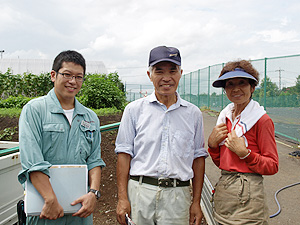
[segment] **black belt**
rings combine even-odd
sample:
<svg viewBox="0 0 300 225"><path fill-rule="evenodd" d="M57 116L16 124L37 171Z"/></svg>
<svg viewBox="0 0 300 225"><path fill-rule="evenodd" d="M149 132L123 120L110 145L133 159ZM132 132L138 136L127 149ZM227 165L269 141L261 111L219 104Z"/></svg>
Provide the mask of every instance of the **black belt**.
<svg viewBox="0 0 300 225"><path fill-rule="evenodd" d="M146 176L142 176L142 183L144 183L161 187L179 187L188 186L190 185L190 181L182 181L177 179L169 178L154 178ZM141 180L140 179L140 176L130 176L130 179L137 181ZM174 182L175 180L176 184L174 186Z"/></svg>

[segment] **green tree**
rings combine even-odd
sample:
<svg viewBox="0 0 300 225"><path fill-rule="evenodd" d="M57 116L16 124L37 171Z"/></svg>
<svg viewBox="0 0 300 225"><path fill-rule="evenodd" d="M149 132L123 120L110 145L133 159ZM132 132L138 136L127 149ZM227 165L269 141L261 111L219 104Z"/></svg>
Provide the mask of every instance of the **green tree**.
<svg viewBox="0 0 300 225"><path fill-rule="evenodd" d="M118 76L117 72L113 72L115 73L110 73L106 76L107 78L108 79L114 82L119 89L123 92L125 92L124 84L123 84L119 78L119 74Z"/></svg>
<svg viewBox="0 0 300 225"><path fill-rule="evenodd" d="M86 80L83 84L82 88L80 92L80 97L78 98L81 103L88 107L96 109L105 108L111 108L124 109L126 101L126 97L124 92L120 90L117 86L113 81L102 75L98 74L94 74L86 76Z"/></svg>
<svg viewBox="0 0 300 225"><path fill-rule="evenodd" d="M279 95L280 93L278 86L277 87L276 83L272 82L270 78L268 77L266 77L266 95L265 97L274 97ZM256 98L260 98L264 97L264 92L265 79L262 79L261 83L257 89L253 94L253 97Z"/></svg>

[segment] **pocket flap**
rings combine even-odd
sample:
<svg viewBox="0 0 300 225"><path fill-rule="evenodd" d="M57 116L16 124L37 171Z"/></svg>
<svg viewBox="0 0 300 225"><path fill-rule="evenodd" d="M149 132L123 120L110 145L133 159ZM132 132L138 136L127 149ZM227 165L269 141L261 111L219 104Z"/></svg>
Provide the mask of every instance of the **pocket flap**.
<svg viewBox="0 0 300 225"><path fill-rule="evenodd" d="M44 132L45 131L52 132L65 132L64 125L62 124L45 124L43 127Z"/></svg>

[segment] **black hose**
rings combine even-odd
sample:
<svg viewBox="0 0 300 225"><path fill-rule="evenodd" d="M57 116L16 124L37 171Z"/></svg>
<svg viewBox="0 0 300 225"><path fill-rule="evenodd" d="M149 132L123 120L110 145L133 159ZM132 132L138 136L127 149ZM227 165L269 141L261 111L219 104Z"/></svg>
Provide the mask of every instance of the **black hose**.
<svg viewBox="0 0 300 225"><path fill-rule="evenodd" d="M275 200L278 206L278 210L275 214L271 215L270 214L270 218L272 218L278 215L281 211L281 207L279 203L277 198L277 194L281 191L285 189L293 186L298 185L300 184L300 182L295 183L290 185L288 185L282 188L277 191L276 190L275 196Z"/></svg>

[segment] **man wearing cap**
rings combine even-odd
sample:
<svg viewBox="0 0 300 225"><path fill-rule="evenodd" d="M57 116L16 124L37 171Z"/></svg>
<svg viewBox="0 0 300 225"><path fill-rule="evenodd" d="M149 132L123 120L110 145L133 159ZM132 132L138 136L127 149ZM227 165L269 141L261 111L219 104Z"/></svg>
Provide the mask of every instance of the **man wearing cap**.
<svg viewBox="0 0 300 225"><path fill-rule="evenodd" d="M178 49L172 47L160 46L151 50L149 60L149 68L147 73L154 86L154 92L150 95L128 104L124 111L116 142L116 147L115 151L118 155L117 168L118 197L117 216L119 224L126 224L124 215L128 214L137 225L150 225L154 224L173 225L200 224L203 216L200 207L200 200L204 174L206 151L204 147L203 122L201 111L194 105L180 98L176 90L182 74L180 53ZM190 193L190 180L192 180L192 197Z"/></svg>

